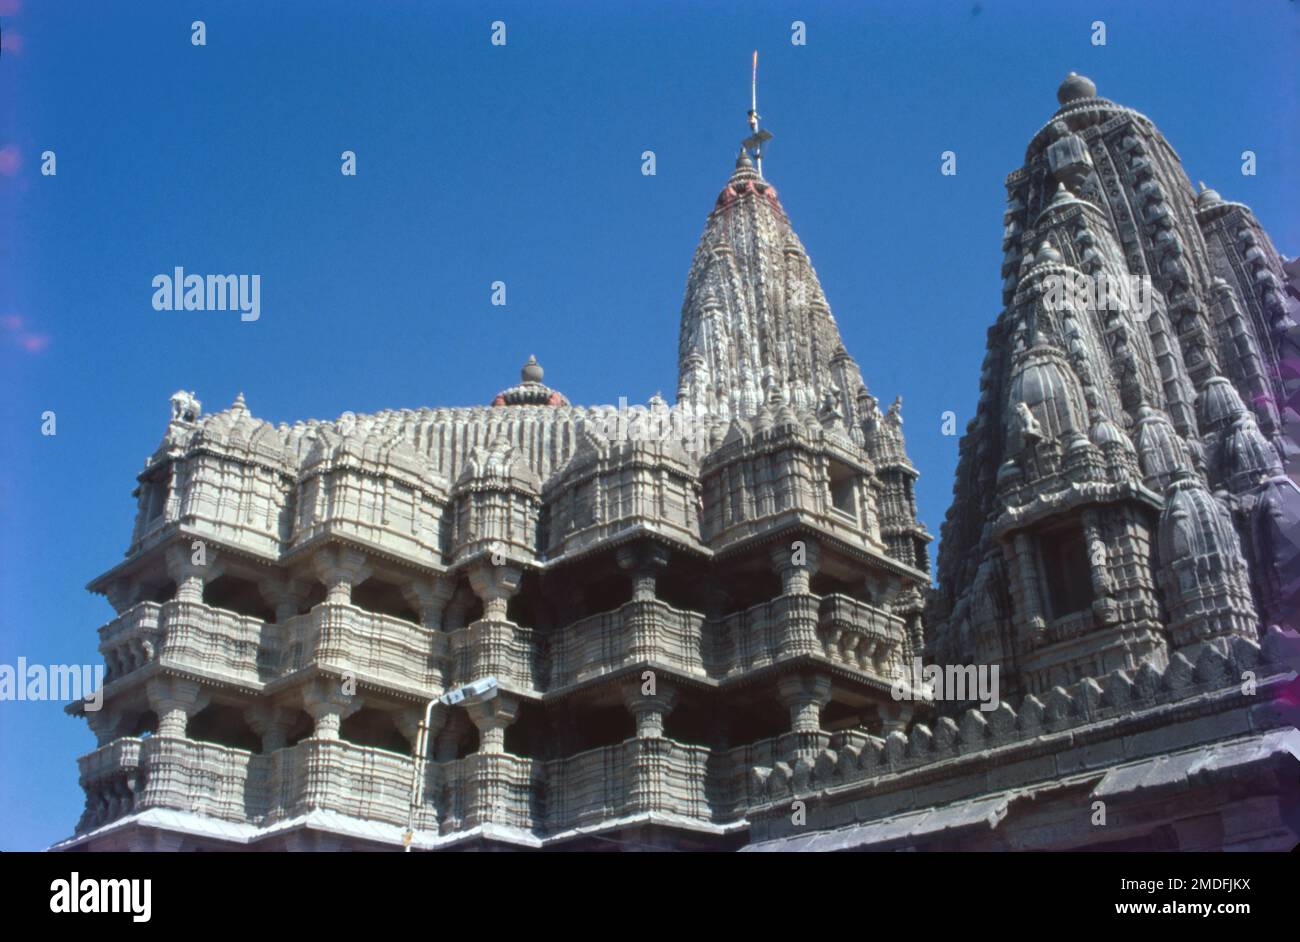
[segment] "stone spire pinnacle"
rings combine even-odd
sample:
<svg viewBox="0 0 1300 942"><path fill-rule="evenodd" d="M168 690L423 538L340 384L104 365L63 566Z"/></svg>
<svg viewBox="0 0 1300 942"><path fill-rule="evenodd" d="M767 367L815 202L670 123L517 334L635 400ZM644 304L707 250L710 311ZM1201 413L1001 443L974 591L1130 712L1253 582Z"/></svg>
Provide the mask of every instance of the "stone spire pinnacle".
<svg viewBox="0 0 1300 942"><path fill-rule="evenodd" d="M759 147L765 139L756 134L744 143L734 171L720 193L697 248L688 279L682 312L679 348L679 401L724 416L749 416L762 410L768 387L778 390L796 410L815 411L831 393L843 415L850 418L857 413L852 397L862 381L856 365L847 355L835 356L843 345L828 303L805 250L791 226L775 190L751 164L750 147Z"/></svg>

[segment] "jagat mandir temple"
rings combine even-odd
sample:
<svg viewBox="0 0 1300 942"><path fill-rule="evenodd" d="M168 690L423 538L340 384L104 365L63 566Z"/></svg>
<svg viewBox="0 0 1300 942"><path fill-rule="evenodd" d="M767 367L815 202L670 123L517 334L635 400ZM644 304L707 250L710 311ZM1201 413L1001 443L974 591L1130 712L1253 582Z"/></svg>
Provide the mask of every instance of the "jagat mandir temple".
<svg viewBox="0 0 1300 942"><path fill-rule="evenodd" d="M720 188L686 274L675 398L638 405L573 405L533 357L469 408L407 408L271 425L243 398L213 411L193 391L173 394L166 428L135 482L138 512L122 558L89 583L117 613L96 632L106 671L99 710L72 704L98 741L77 763L86 807L56 850L854 850L1291 849L1300 838L1295 627L1300 609L1300 274L1228 188L1194 187L1156 124L1071 72L1028 135L1024 163L1007 175L1001 272L988 271L987 293L1003 296L978 376L979 404L962 437L952 501L937 541L917 513L901 400L871 387L842 341L829 303L761 157L769 134L756 119L738 154L717 154Z"/></svg>

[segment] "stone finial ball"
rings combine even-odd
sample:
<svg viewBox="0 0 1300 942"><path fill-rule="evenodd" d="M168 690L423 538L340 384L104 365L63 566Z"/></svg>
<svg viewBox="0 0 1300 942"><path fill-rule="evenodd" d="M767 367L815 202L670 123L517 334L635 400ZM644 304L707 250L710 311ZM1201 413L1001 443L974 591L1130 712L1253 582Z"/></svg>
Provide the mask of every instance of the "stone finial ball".
<svg viewBox="0 0 1300 942"><path fill-rule="evenodd" d="M521 377L524 382L535 382L539 383L543 380L544 373L543 369L538 363L535 356L531 355L521 371Z"/></svg>
<svg viewBox="0 0 1300 942"><path fill-rule="evenodd" d="M1064 105L1076 100L1095 97L1097 89L1095 83L1088 78L1071 71L1058 88L1057 96L1060 104Z"/></svg>

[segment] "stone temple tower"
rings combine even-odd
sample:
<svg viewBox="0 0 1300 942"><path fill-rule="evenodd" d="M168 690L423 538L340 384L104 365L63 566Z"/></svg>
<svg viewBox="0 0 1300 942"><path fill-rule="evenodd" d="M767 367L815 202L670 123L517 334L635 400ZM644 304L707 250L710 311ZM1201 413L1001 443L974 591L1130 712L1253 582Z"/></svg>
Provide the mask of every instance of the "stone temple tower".
<svg viewBox="0 0 1300 942"><path fill-rule="evenodd" d="M1002 313L990 331L976 414L962 442L954 497L929 598L928 533L918 521L899 401L882 411L841 342L826 296L762 166L757 116L696 248L682 306L677 403L575 407L530 356L516 382L475 407L406 409L276 425L256 418L243 398L210 415L192 393L176 392L162 440L137 476L137 516L124 558L89 584L115 611L97 633L107 669L100 710L75 702L98 742L77 764L87 803L73 835L55 849L853 849L1286 848L1300 835L1295 635L1281 630L1297 616L1297 283L1248 209L1208 189L1197 194L1153 124L1072 74L1008 185ZM945 674L942 692L912 668L923 656Z"/></svg>
<svg viewBox="0 0 1300 942"><path fill-rule="evenodd" d="M117 611L98 634L108 670L102 711L76 705L100 743L79 761L87 808L66 848L216 848L733 847L745 841L748 810L827 774L827 757L902 730L924 701L906 669L920 655L930 536L915 517L914 470L904 450L900 402L882 412L843 345L814 271L772 188L756 168L764 135L751 138L708 219L688 280L683 308L679 402L619 408L573 406L530 357L517 382L480 407L401 410L276 426L255 417L244 400L208 416L192 393L176 393L164 439L139 476L139 514L124 560L90 583ZM896 686L922 699L895 699Z"/></svg>
<svg viewBox="0 0 1300 942"><path fill-rule="evenodd" d="M938 590L929 606L929 652L941 663L999 663L1014 692L1033 693L1148 662L1160 667L1177 650L1195 661L1200 647L1259 637L1263 625L1294 623L1300 598L1296 564L1300 494L1297 490L1298 296L1278 253L1249 209L1208 189L1195 192L1171 146L1147 117L1099 96L1091 80L1071 73L1058 90L1060 109L1029 143L1024 165L1008 176L1002 312L989 332L977 411L962 442L954 501L943 527Z"/></svg>
<svg viewBox="0 0 1300 942"><path fill-rule="evenodd" d="M988 334L977 409L961 444L953 501L941 534L937 587L927 600L924 686L935 695L906 725L819 752L811 778L777 791L747 812L750 842L743 850L1289 850L1300 840L1300 680L1300 639L1293 631L1300 613L1300 508L1296 461L1298 389L1296 263L1281 259L1249 209L1208 189L1195 193L1171 147L1145 116L1098 96L1092 82L1072 73L1058 90L1059 110L1031 140L1023 166L1008 176L1002 311ZM804 801L808 819L792 823L789 799Z"/></svg>

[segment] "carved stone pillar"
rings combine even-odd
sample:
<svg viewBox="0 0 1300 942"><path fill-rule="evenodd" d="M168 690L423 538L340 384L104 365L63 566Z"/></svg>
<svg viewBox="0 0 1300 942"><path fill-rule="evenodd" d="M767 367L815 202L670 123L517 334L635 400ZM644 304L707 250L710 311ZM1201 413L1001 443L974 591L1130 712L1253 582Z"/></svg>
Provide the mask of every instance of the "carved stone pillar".
<svg viewBox="0 0 1300 942"><path fill-rule="evenodd" d="M330 604L350 605L352 589L366 580L373 573L373 568L368 562L365 554L355 549L333 546L322 550L312 558L312 564L316 573L326 588L326 602Z"/></svg>
<svg viewBox="0 0 1300 942"><path fill-rule="evenodd" d="M116 579L109 584L105 591L106 596L117 614L121 614L134 605L140 600L140 585L133 580L123 579Z"/></svg>
<svg viewBox="0 0 1300 942"><path fill-rule="evenodd" d="M781 701L790 711L791 731L797 733L815 733L820 731L820 711L830 701L831 681L828 676L820 674L800 675L791 675L781 678L778 683L778 694Z"/></svg>
<svg viewBox="0 0 1300 942"><path fill-rule="evenodd" d="M159 718L158 736L168 738L185 738L188 719L208 705L211 696L196 681L173 678L156 678L148 682L146 691L151 707Z"/></svg>
<svg viewBox="0 0 1300 942"><path fill-rule="evenodd" d="M310 590L309 580L291 576L278 578L272 577L261 580L258 584L259 591L264 600L274 609L276 623L282 623L297 615Z"/></svg>
<svg viewBox="0 0 1300 942"><path fill-rule="evenodd" d="M245 709L244 716L249 725L259 736L262 742L262 753L267 754L277 751L286 745L287 735L297 716L296 710L286 705L270 703L257 703Z"/></svg>
<svg viewBox="0 0 1300 942"><path fill-rule="evenodd" d="M455 582L443 576L413 580L402 588L403 597L419 612L422 626L431 630L441 630L443 613L455 590Z"/></svg>
<svg viewBox="0 0 1300 942"><path fill-rule="evenodd" d="M97 746L103 746L128 733L127 724L121 710L104 707L97 711L87 710L82 714L86 720L97 741Z"/></svg>
<svg viewBox="0 0 1300 942"><path fill-rule="evenodd" d="M394 723L398 730L408 740L413 750L418 741L419 725L424 718L423 707L411 707L398 711L393 715ZM439 735L447 723L451 709L444 704L435 704L430 712L426 736L425 748L426 754L432 749Z"/></svg>
<svg viewBox="0 0 1300 942"><path fill-rule="evenodd" d="M479 753L500 754L505 752L504 743L505 730L517 719L519 707L518 698L504 694L498 694L490 699L470 704L466 710L479 731L480 736Z"/></svg>
<svg viewBox="0 0 1300 942"><path fill-rule="evenodd" d="M1021 531L1015 534L1013 545L1013 561L1020 585L1020 595L1024 605L1024 625L1028 632L1032 647L1038 647L1046 641L1046 622L1043 609L1033 540L1027 532Z"/></svg>
<svg viewBox="0 0 1300 942"><path fill-rule="evenodd" d="M775 545L770 552L770 559L774 570L781 580L783 594L806 594L810 592L811 577L818 572L820 565L820 546L815 540L805 537L788 544Z"/></svg>
<svg viewBox="0 0 1300 942"><path fill-rule="evenodd" d="M657 684L654 694L647 694L643 692L644 685L638 680L625 685L622 689L624 702L630 712L634 715L636 722L636 734L639 739L649 739L662 738L666 716L671 712L678 699L678 694L675 689L662 684Z"/></svg>
<svg viewBox="0 0 1300 942"><path fill-rule="evenodd" d="M831 681L829 676L820 674L801 674L782 677L778 682L777 691L780 699L790 712L791 732L781 738L781 751L793 758L803 757L811 763L819 751L829 744L829 734L822 732L820 718L822 708L830 701Z"/></svg>
<svg viewBox="0 0 1300 942"><path fill-rule="evenodd" d="M620 568L630 573L632 581L632 600L637 601L652 601L656 599L656 581L658 571L666 567L669 557L666 548L654 543L645 542L620 546L616 553L616 559Z"/></svg>
<svg viewBox="0 0 1300 942"><path fill-rule="evenodd" d="M1110 624L1118 618L1118 608L1116 603L1110 596L1112 590L1108 566L1106 545L1102 535L1099 513L1095 508L1089 507L1082 512L1081 517L1089 563L1089 574L1094 600L1092 604L1092 611L1100 624Z"/></svg>
<svg viewBox="0 0 1300 942"><path fill-rule="evenodd" d="M886 737L893 731L905 732L913 713L913 708L909 703L901 702L882 702L877 705L877 711L881 724L882 729L881 736Z"/></svg>
<svg viewBox="0 0 1300 942"><path fill-rule="evenodd" d="M442 762L452 761L456 758L460 738L463 732L467 731L470 725L465 713L461 711L448 711L443 720L441 727L436 734L431 736L434 746L434 755L435 761Z"/></svg>
<svg viewBox="0 0 1300 942"><path fill-rule="evenodd" d="M303 709L312 717L314 724L312 739L339 740L341 722L359 711L365 702L361 697L344 693L339 683L322 679L302 688Z"/></svg>
<svg viewBox="0 0 1300 942"><path fill-rule="evenodd" d="M203 604L203 589L206 582L214 580L221 574L222 568L214 560L214 550L210 547L204 547L201 564L194 561L196 553L189 544L172 544L165 553L165 563L168 574L177 587L176 600L197 604Z"/></svg>
<svg viewBox="0 0 1300 942"><path fill-rule="evenodd" d="M485 561L476 565L467 573L472 588L482 601L484 609L483 620L506 622L509 599L519 590L523 572L521 567L512 564L494 565Z"/></svg>

